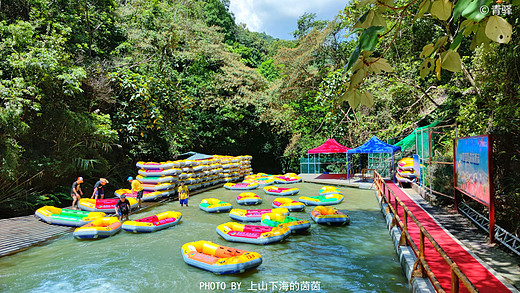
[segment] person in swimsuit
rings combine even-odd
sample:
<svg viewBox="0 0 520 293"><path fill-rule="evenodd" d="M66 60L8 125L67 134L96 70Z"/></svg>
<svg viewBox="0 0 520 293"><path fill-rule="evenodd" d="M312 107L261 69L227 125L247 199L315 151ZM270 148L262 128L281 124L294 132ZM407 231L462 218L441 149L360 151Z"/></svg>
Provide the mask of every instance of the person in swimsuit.
<svg viewBox="0 0 520 293"><path fill-rule="evenodd" d="M189 189L184 185L184 181L181 181L180 185L178 189L178 194L181 207L182 207L184 203L186 206L187 207L188 207Z"/></svg>
<svg viewBox="0 0 520 293"><path fill-rule="evenodd" d="M117 215L118 215L119 220L122 221L122 219L124 216L126 220L129 220L129 214L131 214L131 207L128 200L127 200L125 195L123 194L118 201L115 206L115 210Z"/></svg>
<svg viewBox="0 0 520 293"><path fill-rule="evenodd" d="M107 179L103 178L99 178L101 179L95 183L97 184L94 185L93 195L92 193L91 199L96 199L100 198L103 199L104 197L104 188L105 184L109 183Z"/></svg>
<svg viewBox="0 0 520 293"><path fill-rule="evenodd" d="M77 209L78 207L79 200L80 200L83 193L80 186L83 182L83 178L82 177L78 177L76 181L72 184L71 194L72 200L73 198L72 207L73 209Z"/></svg>

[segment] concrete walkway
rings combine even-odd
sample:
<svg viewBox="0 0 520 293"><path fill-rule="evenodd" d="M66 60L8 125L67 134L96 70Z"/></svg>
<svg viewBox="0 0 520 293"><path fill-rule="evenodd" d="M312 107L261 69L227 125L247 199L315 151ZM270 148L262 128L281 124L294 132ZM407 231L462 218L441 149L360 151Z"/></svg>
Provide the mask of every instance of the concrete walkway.
<svg viewBox="0 0 520 293"><path fill-rule="evenodd" d="M520 289L520 257L512 253L507 251L502 247L498 245L489 245L487 235L475 226L471 221L452 209L444 207L432 206L416 192L410 188L406 188L402 190L406 193L438 222L442 226L473 253L498 274L502 278L517 289ZM355 178L350 180L342 178L329 178L322 176L326 178L319 178L322 174L299 174L304 182L313 183L324 185L332 185L363 188L373 188L372 183Z"/></svg>

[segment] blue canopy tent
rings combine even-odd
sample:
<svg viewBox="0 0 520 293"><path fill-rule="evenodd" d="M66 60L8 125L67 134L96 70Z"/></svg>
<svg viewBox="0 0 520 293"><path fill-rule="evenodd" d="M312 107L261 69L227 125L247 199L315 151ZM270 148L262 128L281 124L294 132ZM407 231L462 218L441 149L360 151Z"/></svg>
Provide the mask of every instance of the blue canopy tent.
<svg viewBox="0 0 520 293"><path fill-rule="evenodd" d="M347 174L349 171L349 154L360 153L374 154L375 153L392 153L392 177L394 177L393 174L395 174L394 153L398 151L401 151L401 147L388 144L380 140L375 136L374 136L362 145L356 148L347 151Z"/></svg>

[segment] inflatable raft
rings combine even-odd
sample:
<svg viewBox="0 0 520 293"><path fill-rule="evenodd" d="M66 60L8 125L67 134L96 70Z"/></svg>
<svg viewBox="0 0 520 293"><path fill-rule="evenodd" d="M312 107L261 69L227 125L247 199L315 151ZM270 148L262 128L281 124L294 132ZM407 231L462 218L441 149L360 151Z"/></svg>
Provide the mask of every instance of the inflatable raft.
<svg viewBox="0 0 520 293"><path fill-rule="evenodd" d="M413 158L407 157L405 157L398 161L397 166L403 170L413 170Z"/></svg>
<svg viewBox="0 0 520 293"><path fill-rule="evenodd" d="M305 204L301 202L288 198L286 198L280 197L282 198L275 198L272 204L273 209L274 208L287 208L290 212L295 211L300 211L304 210L305 206Z"/></svg>
<svg viewBox="0 0 520 293"><path fill-rule="evenodd" d="M231 210L233 206L229 203L220 200L216 198L206 198L208 199L203 199L199 205L199 208L204 211L211 213L227 212Z"/></svg>
<svg viewBox="0 0 520 293"><path fill-rule="evenodd" d="M111 236L117 233L121 230L121 222L117 218L113 217L105 217L101 218L98 218L93 221L82 226L78 228L73 232L73 236L77 239L93 239L106 238Z"/></svg>
<svg viewBox="0 0 520 293"><path fill-rule="evenodd" d="M340 212L340 211L333 207L316 206L311 213L311 217L317 224L338 225L344 225L350 223L350 219L347 215Z"/></svg>
<svg viewBox="0 0 520 293"><path fill-rule="evenodd" d="M209 241L198 241L185 243L182 247L183 260L189 265L218 274L225 274L242 273L250 269L256 268L262 263L262 259L261 255L255 252L250 252L229 247L219 245Z"/></svg>
<svg viewBox="0 0 520 293"><path fill-rule="evenodd" d="M112 199L97 199L82 198L79 200L78 207L82 210L92 212L115 213L115 205L119 199L118 198ZM137 200L134 198L127 198L133 210L137 206Z"/></svg>
<svg viewBox="0 0 520 293"><path fill-rule="evenodd" d="M237 203L241 205L253 205L260 204L262 203L262 199L257 195L251 192L246 192L244 193L240 193L236 198Z"/></svg>
<svg viewBox="0 0 520 293"><path fill-rule="evenodd" d="M300 233L305 231L309 229L311 225L309 221L293 217L283 215L274 213L267 213L262 215L262 219L261 224L267 226L274 227L281 226L289 228L293 233Z"/></svg>
<svg viewBox="0 0 520 293"><path fill-rule="evenodd" d="M275 183L283 184L287 184L301 182L302 180L302 178L298 176L290 176L284 175L282 176L274 176L273 178Z"/></svg>
<svg viewBox="0 0 520 293"><path fill-rule="evenodd" d="M160 183L156 184L152 183L143 183L142 186L144 191L162 191L174 189L176 186L176 184L174 183L169 182L167 183Z"/></svg>
<svg viewBox="0 0 520 293"><path fill-rule="evenodd" d="M397 172L401 177L411 178L410 179L416 178L416 174L414 170L404 170L400 168L399 169L398 167Z"/></svg>
<svg viewBox="0 0 520 293"><path fill-rule="evenodd" d="M140 168L141 169L170 169L179 165L174 162L170 161L164 162L146 162L140 161L136 163L136 167Z"/></svg>
<svg viewBox="0 0 520 293"><path fill-rule="evenodd" d="M156 184L163 183L176 182L178 181L178 177L176 176L149 176L137 175L136 178L138 180L145 184Z"/></svg>
<svg viewBox="0 0 520 293"><path fill-rule="evenodd" d="M397 182L398 181L400 183L405 183L409 184L414 182L415 180L415 178L410 178L401 176L398 172L396 175Z"/></svg>
<svg viewBox="0 0 520 293"><path fill-rule="evenodd" d="M149 176L170 176L180 174L182 173L182 169L172 168L170 169L140 169L138 172L140 175L148 177Z"/></svg>
<svg viewBox="0 0 520 293"><path fill-rule="evenodd" d="M298 188L287 188L272 186L267 186L263 188L263 189L266 194L278 196L287 196L296 194L300 191L299 190Z"/></svg>
<svg viewBox="0 0 520 293"><path fill-rule="evenodd" d="M258 187L258 183L254 182L243 182L241 183L228 183L224 184L224 188L228 189L229 190L250 190L255 189Z"/></svg>
<svg viewBox="0 0 520 293"><path fill-rule="evenodd" d="M50 224L77 227L82 226L98 218L106 216L106 214L102 212L90 212L67 209L63 209L51 206L45 206L36 210L35 215L37 217L43 221Z"/></svg>
<svg viewBox="0 0 520 293"><path fill-rule="evenodd" d="M235 220L243 222L260 222L262 214L269 213L279 213L284 215L288 215L289 213L288 209L284 208L276 208L272 209L252 209L248 210L240 209L232 209L229 214L230 217Z"/></svg>
<svg viewBox="0 0 520 293"><path fill-rule="evenodd" d="M328 195L310 196L305 196L299 197L298 201L299 201L307 205L315 206L322 205L333 205L338 204L342 202L344 198L343 195L339 194L326 194Z"/></svg>
<svg viewBox="0 0 520 293"><path fill-rule="evenodd" d="M255 177L248 179L244 180L244 182L253 182L258 183L258 187L262 187L274 184L274 180L270 177Z"/></svg>
<svg viewBox="0 0 520 293"><path fill-rule="evenodd" d="M233 222L229 222L217 226L216 230L219 235L226 240L232 242L241 242L253 244L269 244L276 243L281 241L291 234L290 228L284 227L275 227L263 226L249 225Z"/></svg>
<svg viewBox="0 0 520 293"><path fill-rule="evenodd" d="M144 201L152 201L165 197L169 196L171 194L175 193L175 189L170 189L172 190L152 191L143 191L143 196L141 200ZM136 192L133 192L129 189L118 189L120 190L116 190L114 194L118 197L119 197L124 194L127 198L136 198L137 194Z"/></svg>
<svg viewBox="0 0 520 293"><path fill-rule="evenodd" d="M337 188L333 186L324 186L317 192L321 195L334 194L342 194L342 192Z"/></svg>
<svg viewBox="0 0 520 293"><path fill-rule="evenodd" d="M148 233L153 232L171 227L179 223L182 217L181 212L167 211L166 212L132 221L125 221L122 225L122 229L128 232L139 233Z"/></svg>

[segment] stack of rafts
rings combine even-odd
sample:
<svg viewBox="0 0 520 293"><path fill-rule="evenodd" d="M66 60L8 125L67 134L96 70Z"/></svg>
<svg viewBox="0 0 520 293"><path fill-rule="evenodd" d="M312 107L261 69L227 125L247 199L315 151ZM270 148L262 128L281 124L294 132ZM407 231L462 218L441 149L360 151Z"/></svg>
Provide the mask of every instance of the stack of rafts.
<svg viewBox="0 0 520 293"><path fill-rule="evenodd" d="M413 161L413 159L408 157L404 157L406 158L403 158L397 162L398 167L397 170L396 178L401 184L404 183L411 183L416 181L416 174L414 170Z"/></svg>
<svg viewBox="0 0 520 293"><path fill-rule="evenodd" d="M236 181L242 178L246 175L252 174L251 163L252 156L240 156L236 157L228 156L217 156L217 155L212 158L219 160L222 167L222 170L220 175L221 179L225 182L231 182Z"/></svg>
<svg viewBox="0 0 520 293"><path fill-rule="evenodd" d="M246 175L252 174L251 163L252 156L223 156L215 155L211 158L195 160L183 160L160 162L138 162L136 165L139 169L136 179L142 182L144 190L142 201L150 201L175 194L179 182L183 181L189 190L195 190L226 182L236 181L241 179ZM119 189L114 193L119 197L123 194L134 198L137 194L128 189Z"/></svg>
<svg viewBox="0 0 520 293"><path fill-rule="evenodd" d="M139 175L135 178L142 182L144 191L142 201L149 201L168 196L175 193L176 182L178 181L178 177L181 173L180 164L178 161L168 161L166 162L157 163L151 162L139 162L135 165L141 169L138 171ZM121 193L119 189L115 194ZM133 197L133 194L129 195Z"/></svg>

